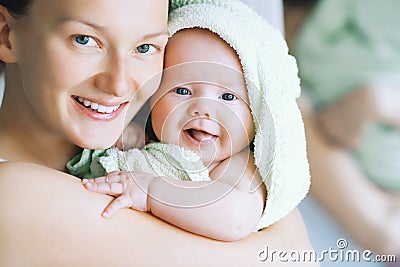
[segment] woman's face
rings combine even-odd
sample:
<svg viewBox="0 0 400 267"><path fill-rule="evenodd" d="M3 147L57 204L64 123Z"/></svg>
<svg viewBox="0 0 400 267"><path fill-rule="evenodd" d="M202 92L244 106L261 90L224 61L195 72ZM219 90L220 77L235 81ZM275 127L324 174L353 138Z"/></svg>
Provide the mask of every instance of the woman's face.
<svg viewBox="0 0 400 267"><path fill-rule="evenodd" d="M50 131L79 146L90 148L103 148L111 146L120 135L124 125L138 110L155 91L159 82L158 78L150 78L162 70L164 48L167 41L167 0L34 0L29 10L29 14L12 22L10 41L15 54L25 94L34 111ZM149 78L153 86L147 86L142 90L138 90Z"/></svg>

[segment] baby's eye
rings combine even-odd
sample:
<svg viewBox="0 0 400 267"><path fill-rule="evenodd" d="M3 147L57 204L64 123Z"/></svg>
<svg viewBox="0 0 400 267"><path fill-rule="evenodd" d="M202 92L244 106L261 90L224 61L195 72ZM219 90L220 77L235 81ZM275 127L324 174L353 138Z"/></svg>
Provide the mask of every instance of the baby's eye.
<svg viewBox="0 0 400 267"><path fill-rule="evenodd" d="M191 94L189 90L185 88L176 88L175 91L177 94L182 95L189 95Z"/></svg>
<svg viewBox="0 0 400 267"><path fill-rule="evenodd" d="M221 95L221 99L225 100L226 101L232 101L236 99L236 96L230 93L225 93Z"/></svg>
<svg viewBox="0 0 400 267"><path fill-rule="evenodd" d="M79 45L86 46L98 46L97 42L91 37L86 35L77 35L76 37L75 35L75 40Z"/></svg>
<svg viewBox="0 0 400 267"><path fill-rule="evenodd" d="M148 44L145 44L141 45L136 48L138 53L145 54L154 54L156 52L156 48L152 45Z"/></svg>

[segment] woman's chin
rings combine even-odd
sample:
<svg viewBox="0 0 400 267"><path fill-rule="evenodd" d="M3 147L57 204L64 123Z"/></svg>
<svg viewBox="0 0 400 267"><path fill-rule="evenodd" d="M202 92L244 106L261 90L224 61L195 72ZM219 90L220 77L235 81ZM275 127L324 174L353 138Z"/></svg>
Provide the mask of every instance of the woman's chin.
<svg viewBox="0 0 400 267"><path fill-rule="evenodd" d="M97 137L93 138L89 138L85 140L79 140L78 142L74 142L76 145L82 148L90 149L94 149L98 150L105 149L112 147L113 147L118 139L118 137L114 138L115 139L110 138L106 138Z"/></svg>

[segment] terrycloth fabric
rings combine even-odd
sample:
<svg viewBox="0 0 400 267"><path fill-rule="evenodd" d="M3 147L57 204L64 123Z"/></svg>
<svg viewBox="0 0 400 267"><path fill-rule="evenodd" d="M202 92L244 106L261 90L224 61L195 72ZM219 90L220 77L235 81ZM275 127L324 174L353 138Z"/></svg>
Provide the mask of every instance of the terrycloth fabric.
<svg viewBox="0 0 400 267"><path fill-rule="evenodd" d="M84 149L81 153L77 155L66 164L66 166L69 171L69 173L80 178L93 178L107 174L105 170L98 161L99 157L106 155L106 150L98 150Z"/></svg>
<svg viewBox="0 0 400 267"><path fill-rule="evenodd" d="M122 151L115 148L104 150L92 150L86 149L67 163L67 167L70 173L81 178L93 178L102 176L113 171L135 171L146 172L155 176L162 176L174 178L182 180L201 181L210 181L208 170L203 164L198 155L194 152L172 144L158 143L150 143L142 149L133 149L126 151Z"/></svg>
<svg viewBox="0 0 400 267"><path fill-rule="evenodd" d="M267 188L268 194L265 210L257 227L259 229L268 226L282 218L295 208L306 195L309 189L310 181L309 167L306 155L304 128L300 112L296 103L296 99L300 93L300 82L297 74L298 70L295 59L289 55L287 45L279 31L271 26L262 18L242 2L235 0L175 0L172 4L169 20L169 32L171 36L180 30L187 28L204 28L216 33L236 51L241 61L247 86L250 104L256 128L255 143L255 162Z"/></svg>
<svg viewBox="0 0 400 267"><path fill-rule="evenodd" d="M300 74L304 89L308 91L315 103L317 108L322 108L354 90L366 85L374 85L378 88L382 86L397 84L397 87L400 91L400 35L398 31L400 24L398 13L400 9L400 1L394 0L377 1L373 0L321 0L318 4L300 32L295 43L295 52L300 68ZM356 159L368 178L385 189L400 192L400 133L400 129L386 125L378 124L369 129L362 139L360 147L355 153Z"/></svg>

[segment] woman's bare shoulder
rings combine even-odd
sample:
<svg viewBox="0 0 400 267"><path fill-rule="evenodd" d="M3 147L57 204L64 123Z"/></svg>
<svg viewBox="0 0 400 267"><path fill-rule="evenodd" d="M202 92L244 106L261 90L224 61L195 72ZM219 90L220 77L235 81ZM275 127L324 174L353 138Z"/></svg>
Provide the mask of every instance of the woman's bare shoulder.
<svg viewBox="0 0 400 267"><path fill-rule="evenodd" d="M0 162L0 175L9 175L22 174L20 175L36 173L37 172L42 174L45 173L54 174L58 174L64 176L69 176L71 175L40 165L26 162L6 161L2 161L4 162Z"/></svg>
<svg viewBox="0 0 400 267"><path fill-rule="evenodd" d="M257 253L267 244L276 249L304 249L309 247L306 231L300 215L295 211L269 228L237 242L218 242L183 231L148 214L126 209L121 210L111 218L101 218L101 212L110 201L110 197L85 190L78 179L67 174L41 166L27 163L11 162L0 163L0 208L2 212L0 220L0 266L55 266L61 263L65 266L158 266L169 262L175 266L192 266L196 265L219 266L226 264L233 266L265 266L265 262L258 260ZM218 251L218 253L206 253L199 263L198 256L199 251ZM175 252L183 247L192 248L177 256Z"/></svg>

